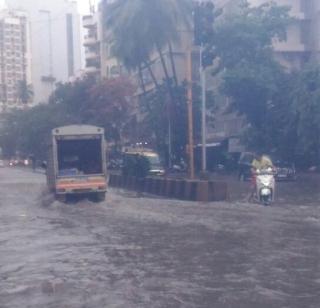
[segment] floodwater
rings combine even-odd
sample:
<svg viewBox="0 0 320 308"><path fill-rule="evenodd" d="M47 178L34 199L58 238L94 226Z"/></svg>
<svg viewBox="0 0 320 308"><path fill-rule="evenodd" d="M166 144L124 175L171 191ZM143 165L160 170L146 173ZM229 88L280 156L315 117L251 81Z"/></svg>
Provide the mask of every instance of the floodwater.
<svg viewBox="0 0 320 308"><path fill-rule="evenodd" d="M136 198L135 194L111 189L104 203L96 204L85 200L72 204L63 204L55 201L47 192L44 175L23 170L2 168L0 172L0 308L199 308L320 308L320 208L318 200L301 190L301 183L280 183L278 202L269 208L237 201L205 204L150 198ZM318 191L314 191L314 196L318 196Z"/></svg>

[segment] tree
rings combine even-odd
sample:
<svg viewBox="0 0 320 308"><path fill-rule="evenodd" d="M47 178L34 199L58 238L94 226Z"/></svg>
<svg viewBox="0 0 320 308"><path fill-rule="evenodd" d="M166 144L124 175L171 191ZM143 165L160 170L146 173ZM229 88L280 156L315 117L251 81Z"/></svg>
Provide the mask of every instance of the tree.
<svg viewBox="0 0 320 308"><path fill-rule="evenodd" d="M49 99L49 104L54 104L61 105L65 109L68 114L72 114L74 119L75 119L76 123L82 123L85 121L84 114L86 110L90 104L90 89L94 86L96 82L93 78L87 77L83 79L78 79L73 82L62 83L58 83L55 90L52 94Z"/></svg>
<svg viewBox="0 0 320 308"><path fill-rule="evenodd" d="M250 7L247 2L243 2L233 13L222 18L216 26L211 41L212 47L215 51L218 61L218 66L215 71L222 79L221 92L231 98L233 110L245 115L251 128L247 137L250 146L269 150L275 146L269 124L274 122L275 110L274 106L277 106L282 84L287 80L287 74L278 62L274 58L272 41L286 39L286 29L291 20L288 15L288 7L277 6L272 1L257 7Z"/></svg>
<svg viewBox="0 0 320 308"><path fill-rule="evenodd" d="M134 94L136 90L130 80L124 77L120 77L115 79L106 79L95 85L89 90L89 98L90 104L86 106L85 110L83 110L83 119L88 123L94 123L103 126L106 130L108 139L113 141L121 145L130 135L132 127L128 127L137 110L137 106L135 104Z"/></svg>
<svg viewBox="0 0 320 308"><path fill-rule="evenodd" d="M26 80L19 80L17 84L17 98L19 103L20 101L23 105L27 105L29 103L33 96L34 95L33 90L31 85L28 85Z"/></svg>
<svg viewBox="0 0 320 308"><path fill-rule="evenodd" d="M313 165L318 165L320 161L320 66L314 63L309 63L302 71L297 74L296 71L292 79L290 101L290 113L295 122L290 121L287 126L291 125L295 132L295 153L300 165L308 166Z"/></svg>
<svg viewBox="0 0 320 308"><path fill-rule="evenodd" d="M104 9L106 23L106 27L111 34L113 54L130 70L137 70L140 81L140 85L143 92L142 100L146 100L147 94L142 71L148 69L158 93L166 93L167 96L162 98L167 104L165 111L167 115L168 139L173 135L173 122L172 115L173 105L176 104L174 91L178 86L175 65L172 52L172 43L179 41L179 25L188 26L191 17L192 9L192 2L188 0L151 0L147 1L141 0L119 0L110 5L106 5ZM149 59L156 53L157 53L161 63L164 75L164 80L157 81L152 69L152 64ZM168 47L170 56L170 60L173 76L169 75L168 64L165 58L163 50ZM168 90L165 92L158 86L163 81ZM173 142L169 139L168 146L169 150Z"/></svg>
<svg viewBox="0 0 320 308"><path fill-rule="evenodd" d="M185 0L164 0L160 1L154 0L145 1L141 0L119 0L110 5L106 5L104 9L104 14L106 23L106 27L111 33L113 54L130 70L137 70L141 71L143 66L147 67L153 77L150 65L150 57L156 51L160 58L166 81L168 82L171 77L168 71L167 64L164 58L163 52L163 48L178 40L179 36L177 24L180 22L186 24L191 16L191 1ZM143 85L143 81L140 75L141 84ZM170 64L174 65L172 60ZM157 83L155 78L153 82ZM177 76L174 76L175 81Z"/></svg>
<svg viewBox="0 0 320 308"><path fill-rule="evenodd" d="M26 155L32 154L38 158L44 158L51 131L54 127L73 124L89 124L103 126L106 130L106 136L109 140L117 142L122 141L121 137L125 137L125 130L132 116L131 111L134 102L132 98L134 92L134 88L128 79L119 78L118 79L104 80L97 84L91 79L80 79L72 83L58 84L56 89L49 100L50 104L44 104L25 110L14 110L4 115L3 125L0 130L0 145L3 149L5 157L13 157L17 151Z"/></svg>
<svg viewBox="0 0 320 308"><path fill-rule="evenodd" d="M4 152L4 156L8 158L13 157L18 152L26 156L33 154L38 159L45 159L46 157L47 148L52 128L59 126L64 125L73 121L70 115L65 112L60 106L48 105L38 105L38 106L25 110L14 110L8 113L4 117L4 119L0 134L0 143Z"/></svg>
<svg viewBox="0 0 320 308"><path fill-rule="evenodd" d="M237 65L240 61L247 61L253 63L257 62L263 58L273 58L273 41L277 40L281 41L286 39L286 33L287 27L292 21L288 14L290 8L285 6L279 6L272 2L267 2L257 7L251 7L246 0L231 15L227 15L221 22L216 25L216 30L211 38L211 42L219 59L221 68L226 69L231 69Z"/></svg>

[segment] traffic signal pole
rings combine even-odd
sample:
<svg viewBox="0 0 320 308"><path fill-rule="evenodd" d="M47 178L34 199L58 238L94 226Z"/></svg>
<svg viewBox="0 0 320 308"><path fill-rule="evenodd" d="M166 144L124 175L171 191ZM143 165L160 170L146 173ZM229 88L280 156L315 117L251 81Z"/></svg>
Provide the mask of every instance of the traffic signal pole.
<svg viewBox="0 0 320 308"><path fill-rule="evenodd" d="M200 49L200 73L201 85L202 99L201 120L202 118L201 125L202 145L202 171L204 174L207 170L207 162L206 139L206 72L205 65L204 67L202 62L203 50L203 44L201 44Z"/></svg>

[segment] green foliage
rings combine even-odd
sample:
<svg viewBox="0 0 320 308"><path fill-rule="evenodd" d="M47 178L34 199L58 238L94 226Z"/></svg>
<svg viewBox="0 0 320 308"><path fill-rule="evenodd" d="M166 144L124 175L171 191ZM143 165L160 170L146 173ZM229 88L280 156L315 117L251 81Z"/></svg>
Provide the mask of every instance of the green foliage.
<svg viewBox="0 0 320 308"><path fill-rule="evenodd" d="M50 99L50 104L60 105L65 109L68 114L72 114L75 123L79 123L96 125L104 127L107 133L107 140L120 142L123 134L128 123L134 104L133 97L135 89L131 82L126 78L120 77L115 79L109 79L97 82L93 79L89 78L82 80L78 80L74 83L58 84L57 88Z"/></svg>
<svg viewBox="0 0 320 308"><path fill-rule="evenodd" d="M21 103L27 105L25 104L29 103L33 96L33 90L31 85L28 85L26 80L19 80L17 84L17 95L18 99Z"/></svg>
<svg viewBox="0 0 320 308"><path fill-rule="evenodd" d="M110 4L106 4L104 8L104 17L107 29L111 30L110 34L113 42L112 47L113 54L129 69L137 69L139 65L148 61L153 51L166 47L169 42L177 41L179 37L177 23L178 22L188 23L191 14L192 2L187 0L164 0L160 1L156 0L120 0Z"/></svg>
<svg viewBox="0 0 320 308"><path fill-rule="evenodd" d="M320 161L320 66L312 63L305 67L299 74L295 74L292 78L291 93L290 97L291 101L290 109L295 118L294 127L296 134L296 154L305 161L310 164L318 164Z"/></svg>
<svg viewBox="0 0 320 308"><path fill-rule="evenodd" d="M266 125L266 115L269 109L268 105L278 91L278 86L284 76L283 68L274 60L272 50L272 40L276 38L281 39L285 39L286 27L290 20L288 16L288 8L276 6L272 3L268 3L257 7L242 6L237 13L229 17L217 28L214 41L216 52L219 58L221 68L224 68L223 78L224 82L222 88L223 92L228 96L233 98L234 106L239 112L246 115L249 122L253 127L260 129Z"/></svg>
<svg viewBox="0 0 320 308"><path fill-rule="evenodd" d="M26 156L32 153L36 156L37 159L44 159L46 155L47 147L51 130L55 127L67 124L68 123L73 122L71 116L65 113L63 109L57 106L44 105L40 105L31 109L25 110L18 110L8 113L4 118L1 131L0 141L4 156L8 158L12 157L19 153L24 156Z"/></svg>
<svg viewBox="0 0 320 308"><path fill-rule="evenodd" d="M279 40L285 38L284 31L290 20L285 7L278 7L273 4L267 4L257 8L243 7L231 19L231 16L217 28L216 39L216 50L220 60L220 68L224 68L222 75L223 81L221 89L224 94L232 98L233 109L246 116L249 126L243 138L250 148L262 150L291 161L295 161L302 165L308 166L319 163L320 153L320 70L317 65L310 65L301 71L288 72L275 60L272 48L272 42L276 36Z"/></svg>
<svg viewBox="0 0 320 308"><path fill-rule="evenodd" d="M221 67L227 69L232 69L241 62L248 63L258 63L262 60L272 58L272 43L274 39L283 40L286 38L286 29L291 20L288 15L289 7L277 6L272 2L268 2L258 7L251 7L247 4L240 7L232 15L228 15L221 23L216 26L216 30L211 42L219 58Z"/></svg>
<svg viewBox="0 0 320 308"><path fill-rule="evenodd" d="M168 143L169 135L172 136L171 144L173 148L173 160L185 155L185 149L187 129L186 103L184 86L178 85L174 60L171 44L179 41L181 33L179 27L190 28L193 2L189 0L120 0L110 4L106 4L104 8L104 18L106 28L109 32L112 43L112 53L129 71L136 70L140 79L140 84L143 94L141 98L141 107L145 116L140 131L141 140L147 140L154 144L164 158L168 152ZM163 71L164 79L158 80L152 70L153 66L150 59L154 60L155 54L159 57ZM143 76L143 70L148 70L156 89L151 93L147 93ZM170 59L164 57L163 50L168 47ZM167 69L170 63L171 70ZM170 159L166 156L166 162ZM169 122L171 126L169 131Z"/></svg>
<svg viewBox="0 0 320 308"><path fill-rule="evenodd" d="M3 119L2 126L0 132L0 144L6 157L13 157L17 152L23 155L33 154L38 158L44 158L51 131L54 127L73 124L89 124L103 126L106 130L106 136L110 141L119 142L125 137L125 130L128 125L131 118L131 112L134 106L132 97L135 89L128 79L118 78L103 81L96 83L90 79L78 80L73 83L58 84L56 89L50 98L49 104L44 105L39 105L33 108L24 110L15 110L6 114Z"/></svg>
<svg viewBox="0 0 320 308"><path fill-rule="evenodd" d="M286 155L293 145L289 144L294 138L294 132L292 115L288 113L290 109L288 99L291 88L291 77L274 58L272 43L276 40L284 40L286 36L286 29L292 20L288 14L289 8L276 5L270 2L257 7L251 7L245 0L234 12L223 19L217 26L212 42L219 60L218 70L222 79L221 92L231 98L233 109L246 116L249 126L245 134L244 139L249 147L256 148L269 152L276 151L282 156ZM288 142L283 142L282 135L286 137Z"/></svg>

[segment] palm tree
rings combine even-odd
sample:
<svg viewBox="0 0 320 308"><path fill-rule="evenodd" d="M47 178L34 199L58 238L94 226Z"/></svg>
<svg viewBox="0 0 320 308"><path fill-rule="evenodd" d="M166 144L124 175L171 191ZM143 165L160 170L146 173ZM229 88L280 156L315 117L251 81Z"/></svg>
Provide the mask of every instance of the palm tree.
<svg viewBox="0 0 320 308"><path fill-rule="evenodd" d="M30 101L34 94L33 91L32 87L29 83L28 85L26 80L19 80L17 84L17 99L19 103L20 101L23 105L27 105Z"/></svg>
<svg viewBox="0 0 320 308"><path fill-rule="evenodd" d="M112 50L114 55L130 70L138 70L141 87L145 95L146 93L142 72L143 68L147 68L151 76L156 87L158 87L158 83L152 71L151 67L150 58L154 52L157 52L161 62L169 95L168 104L168 137L169 165L171 165L171 150L172 122L171 107L175 99L174 91L169 73L163 52L164 48L169 48L174 83L177 87L177 79L172 52L172 43L179 41L179 35L178 26L183 24L188 26L191 16L193 1L189 0L117 0L113 4L105 5L104 10L105 25L112 40Z"/></svg>
<svg viewBox="0 0 320 308"><path fill-rule="evenodd" d="M169 83L170 78L166 62L163 53L163 49L169 46L169 50L172 52L171 44L177 42L179 38L178 25L182 23L188 25L191 16L192 4L191 0L126 0L117 0L112 4L104 6L104 13L106 29L108 30L112 40L112 50L114 55L130 70L136 70L140 71L144 68L148 69L154 83L157 83L150 66L150 57L156 51L159 56L165 77L165 80ZM171 61L172 69L175 76L175 70L173 61ZM173 79L176 80L176 75Z"/></svg>

